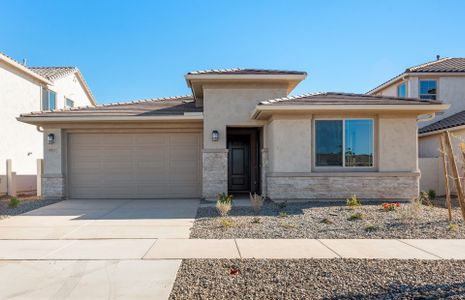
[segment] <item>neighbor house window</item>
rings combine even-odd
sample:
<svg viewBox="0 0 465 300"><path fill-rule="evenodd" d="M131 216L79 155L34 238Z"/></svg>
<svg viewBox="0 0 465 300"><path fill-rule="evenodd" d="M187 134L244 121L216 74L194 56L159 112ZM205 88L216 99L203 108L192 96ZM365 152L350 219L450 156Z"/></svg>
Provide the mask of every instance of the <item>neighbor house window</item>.
<svg viewBox="0 0 465 300"><path fill-rule="evenodd" d="M56 93L52 91L47 89L43 89L42 94L42 110L48 110L52 111L56 109Z"/></svg>
<svg viewBox="0 0 465 300"><path fill-rule="evenodd" d="M70 99L66 98L65 97L65 101L66 107L70 108L74 107L74 101Z"/></svg>
<svg viewBox="0 0 465 300"><path fill-rule="evenodd" d="M398 97L406 97L406 83L400 83L402 84L398 85L397 89L398 95Z"/></svg>
<svg viewBox="0 0 465 300"><path fill-rule="evenodd" d="M437 84L436 80L420 80L419 84L420 90L420 99L432 100L436 100L437 98Z"/></svg>
<svg viewBox="0 0 465 300"><path fill-rule="evenodd" d="M373 120L369 119L348 119L344 120L315 120L315 166L320 167L373 167Z"/></svg>

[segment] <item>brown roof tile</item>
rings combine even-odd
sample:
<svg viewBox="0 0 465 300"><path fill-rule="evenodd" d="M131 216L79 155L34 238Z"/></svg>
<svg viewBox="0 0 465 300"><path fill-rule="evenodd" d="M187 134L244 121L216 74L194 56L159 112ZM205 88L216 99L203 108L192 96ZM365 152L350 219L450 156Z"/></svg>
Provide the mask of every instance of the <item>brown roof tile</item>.
<svg viewBox="0 0 465 300"><path fill-rule="evenodd" d="M237 68L230 69L217 69L203 70L188 72L187 75L206 75L210 74L215 75L307 75L307 73L302 71L281 70L261 69Z"/></svg>
<svg viewBox="0 0 465 300"><path fill-rule="evenodd" d="M52 81L73 73L79 70L75 67L69 66L66 67L27 67L30 69L41 76L42 76Z"/></svg>
<svg viewBox="0 0 465 300"><path fill-rule="evenodd" d="M427 63L412 67L406 69L406 73L409 72L465 72L465 58L444 58L438 60L429 62Z"/></svg>
<svg viewBox="0 0 465 300"><path fill-rule="evenodd" d="M419 133L421 134L438 131L441 130L448 129L460 126L465 125L465 111L462 111L457 113L450 116L428 125L419 129Z"/></svg>
<svg viewBox="0 0 465 300"><path fill-rule="evenodd" d="M193 100L193 97L188 95L175 97L147 99L122 103L117 103L98 105L94 107L90 106L86 107L69 108L60 110L43 112L37 112L26 114L22 114L21 117L33 117L37 116L44 117L55 117L98 116L145 116L168 115L182 115L186 112L201 112L203 111L201 107L196 107Z"/></svg>
<svg viewBox="0 0 465 300"><path fill-rule="evenodd" d="M333 92L321 92L317 93L313 93L274 99L263 101L259 105L415 105L436 104L440 104L443 102L431 100L423 100L412 98L405 98L382 96L375 96L364 94L343 93Z"/></svg>

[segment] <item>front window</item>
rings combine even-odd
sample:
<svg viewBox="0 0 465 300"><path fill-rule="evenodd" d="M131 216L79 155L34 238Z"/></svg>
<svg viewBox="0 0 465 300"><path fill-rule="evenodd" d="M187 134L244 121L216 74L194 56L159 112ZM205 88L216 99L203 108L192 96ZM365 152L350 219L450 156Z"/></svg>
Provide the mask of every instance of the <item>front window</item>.
<svg viewBox="0 0 465 300"><path fill-rule="evenodd" d="M315 120L315 166L320 167L373 167L373 120L369 119L348 119L344 120Z"/></svg>
<svg viewBox="0 0 465 300"><path fill-rule="evenodd" d="M397 88L398 93L398 97L406 97L406 85L405 83L401 83Z"/></svg>
<svg viewBox="0 0 465 300"><path fill-rule="evenodd" d="M436 80L420 80L420 99L432 100L436 100L437 98L437 84Z"/></svg>
<svg viewBox="0 0 465 300"><path fill-rule="evenodd" d="M56 109L56 93L50 90L44 89L43 88L42 97L42 110L48 110L52 111Z"/></svg>
<svg viewBox="0 0 465 300"><path fill-rule="evenodd" d="M70 99L66 98L65 97L66 107L70 108L74 107L74 101Z"/></svg>

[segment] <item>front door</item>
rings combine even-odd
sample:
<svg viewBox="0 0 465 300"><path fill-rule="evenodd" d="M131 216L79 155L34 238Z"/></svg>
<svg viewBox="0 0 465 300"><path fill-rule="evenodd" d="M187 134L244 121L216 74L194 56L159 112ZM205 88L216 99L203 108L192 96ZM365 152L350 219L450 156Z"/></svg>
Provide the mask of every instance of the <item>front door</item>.
<svg viewBox="0 0 465 300"><path fill-rule="evenodd" d="M246 191L250 191L250 184L251 170L250 165L251 150L250 135L228 135L228 148L229 152L228 154L229 158L228 175L228 187L229 191L233 192Z"/></svg>

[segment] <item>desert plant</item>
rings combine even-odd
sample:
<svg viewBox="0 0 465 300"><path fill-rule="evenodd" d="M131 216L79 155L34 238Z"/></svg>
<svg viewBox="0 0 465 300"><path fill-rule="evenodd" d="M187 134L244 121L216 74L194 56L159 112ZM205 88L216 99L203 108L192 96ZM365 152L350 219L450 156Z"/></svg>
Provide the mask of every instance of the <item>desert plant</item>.
<svg viewBox="0 0 465 300"><path fill-rule="evenodd" d="M400 207L401 206L400 202L392 203L387 203L387 202L382 204L384 211L388 212L389 211L393 211Z"/></svg>
<svg viewBox="0 0 465 300"><path fill-rule="evenodd" d="M219 193L217 196L217 202L226 203L230 203L232 205L233 196L229 194L223 193Z"/></svg>
<svg viewBox="0 0 465 300"><path fill-rule="evenodd" d="M217 201L216 206L216 208L221 217L226 217L229 213L232 207L231 203L225 202L223 202Z"/></svg>
<svg viewBox="0 0 465 300"><path fill-rule="evenodd" d="M280 226L287 229L292 229L296 228L296 225L288 222L282 222L281 221Z"/></svg>
<svg viewBox="0 0 465 300"><path fill-rule="evenodd" d="M346 202L346 205L349 207L354 209L360 207L361 205L360 201L358 199L355 194L350 197L352 198L348 198Z"/></svg>
<svg viewBox="0 0 465 300"><path fill-rule="evenodd" d="M353 214L348 218L349 221L360 220L364 218L364 215L361 213L358 212Z"/></svg>
<svg viewBox="0 0 465 300"><path fill-rule="evenodd" d="M331 220L332 219L327 218L325 218L320 222L326 224L328 225L333 224L335 223Z"/></svg>
<svg viewBox="0 0 465 300"><path fill-rule="evenodd" d="M261 218L257 217L254 217L252 221L253 224L258 224L262 223Z"/></svg>
<svg viewBox="0 0 465 300"><path fill-rule="evenodd" d="M379 228L378 226L370 224L369 224L365 227L365 231L368 232L372 232L378 230Z"/></svg>
<svg viewBox="0 0 465 300"><path fill-rule="evenodd" d="M220 223L223 228L229 228L234 226L234 225L233 221L226 218L221 218Z"/></svg>
<svg viewBox="0 0 465 300"><path fill-rule="evenodd" d="M250 198L255 214L259 214L263 205L263 203L264 201L262 196L255 193L252 196L252 193L250 193Z"/></svg>
<svg viewBox="0 0 465 300"><path fill-rule="evenodd" d="M287 212L280 212L278 216L278 217L282 218L286 218L288 216Z"/></svg>
<svg viewBox="0 0 465 300"><path fill-rule="evenodd" d="M436 194L435 190L431 189L429 190L428 191L428 196L430 200L435 200L436 198Z"/></svg>
<svg viewBox="0 0 465 300"><path fill-rule="evenodd" d="M8 205L9 208L15 208L19 205L20 201L15 197L12 197L9 202Z"/></svg>
<svg viewBox="0 0 465 300"><path fill-rule="evenodd" d="M450 223L452 224L449 224L449 231L451 231L456 232L458 229L458 225L454 223Z"/></svg>
<svg viewBox="0 0 465 300"><path fill-rule="evenodd" d="M420 214L423 208L423 200L419 197L414 199L407 205L404 205L399 209L397 211L399 217L403 222L417 218L419 214Z"/></svg>
<svg viewBox="0 0 465 300"><path fill-rule="evenodd" d="M426 205L432 207L433 205L433 204L430 197L429 192L422 191L417 199L422 205Z"/></svg>

